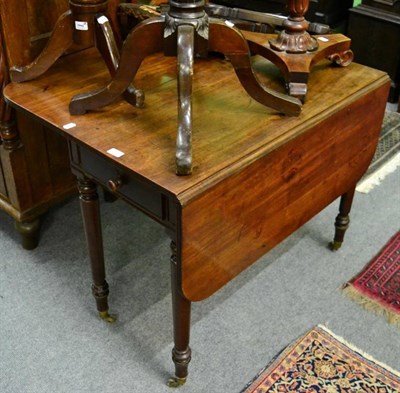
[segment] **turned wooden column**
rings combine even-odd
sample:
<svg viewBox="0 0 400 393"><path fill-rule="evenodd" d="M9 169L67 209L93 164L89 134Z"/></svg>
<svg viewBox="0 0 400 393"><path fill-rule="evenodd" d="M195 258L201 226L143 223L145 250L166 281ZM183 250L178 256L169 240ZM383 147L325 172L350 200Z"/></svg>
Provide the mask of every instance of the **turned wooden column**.
<svg viewBox="0 0 400 393"><path fill-rule="evenodd" d="M14 118L14 111L9 106L5 104L3 100L1 100L0 119L0 144L2 149L4 149L5 153L8 157L8 160L12 160L11 156L14 154L18 154L17 151L22 148L22 145L17 128L16 122ZM40 228L41 222L40 217L31 217L28 219L20 217L22 218L15 219L15 227L21 237L21 244L24 249L29 250L36 248L39 242Z"/></svg>
<svg viewBox="0 0 400 393"><path fill-rule="evenodd" d="M4 112L1 113L0 126L0 137L1 143L6 151L12 151L16 150L22 146L18 133L15 119L13 118L13 114L12 109L5 105Z"/></svg>
<svg viewBox="0 0 400 393"><path fill-rule="evenodd" d="M3 107L1 111L0 128L0 143L9 158L15 153L22 147L13 113L12 109L3 103ZM15 227L18 233L20 234L22 247L27 250L31 250L37 247L39 241L40 227L41 221L39 217L33 217L28 220L26 219L15 219Z"/></svg>
<svg viewBox="0 0 400 393"><path fill-rule="evenodd" d="M17 151L21 149L22 145L18 131L14 112L1 95L0 100L0 148L4 149L7 163L2 163L10 168L13 154L18 154ZM40 225L40 217L30 217L29 220L21 217L20 219L16 218L15 221L15 227L21 236L22 245L24 249L31 250L37 247L39 241ZM2 52L0 62L0 73L1 93L9 81L8 71L4 52ZM0 170L4 170L4 168L2 169L0 164Z"/></svg>
<svg viewBox="0 0 400 393"><path fill-rule="evenodd" d="M109 287L106 278L102 237L100 215L100 211L96 184L87 177L78 178L78 188L80 196L80 203L88 249L91 267L93 281L92 286L92 293L96 301L97 309L101 318L108 322L114 322L116 317L108 313L108 303Z"/></svg>
<svg viewBox="0 0 400 393"><path fill-rule="evenodd" d="M70 0L69 2L70 8L74 22L73 41L78 45L89 46L94 43L94 28L95 16L98 14L104 14L107 12L108 0Z"/></svg>
<svg viewBox="0 0 400 393"><path fill-rule="evenodd" d="M184 17L185 18L199 18L203 17L205 13L204 8L204 4L205 4L204 0L170 0L169 3L170 6L169 13L170 16L180 18Z"/></svg>
<svg viewBox="0 0 400 393"><path fill-rule="evenodd" d="M175 377L169 379L168 384L169 387L177 388L185 384L187 379L188 372L188 368L191 358L191 350L189 345L190 335L191 302L184 297L181 290L180 285L178 264L177 245L173 240L171 243L171 285L173 314L174 336L174 347L172 351L172 358L175 365Z"/></svg>
<svg viewBox="0 0 400 393"><path fill-rule="evenodd" d="M348 229L350 223L350 219L349 214L351 209L354 196L355 192L355 186L344 194L341 197L339 209L339 213L335 220L335 233L333 242L330 243L330 248L334 251L338 250L341 246L343 242L346 230Z"/></svg>
<svg viewBox="0 0 400 393"><path fill-rule="evenodd" d="M284 51L288 53L304 53L308 51L315 51L318 47L318 43L315 38L311 37L307 30L309 25L304 16L309 7L309 0L288 0L287 5L289 16L287 20L283 24L284 29L280 34L277 39L271 40L270 44L273 49L280 51Z"/></svg>

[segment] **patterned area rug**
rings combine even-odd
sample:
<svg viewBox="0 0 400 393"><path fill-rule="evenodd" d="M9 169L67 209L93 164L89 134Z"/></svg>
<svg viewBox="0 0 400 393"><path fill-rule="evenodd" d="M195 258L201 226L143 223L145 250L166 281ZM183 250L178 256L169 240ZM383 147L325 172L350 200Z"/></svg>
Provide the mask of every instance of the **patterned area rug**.
<svg viewBox="0 0 400 393"><path fill-rule="evenodd" d="M374 361L373 359L350 346L323 327L319 326L311 330L275 358L241 393L296 393L400 393L400 373Z"/></svg>
<svg viewBox="0 0 400 393"><path fill-rule="evenodd" d="M366 193L373 189L377 185L390 173L400 166L400 113L390 111L386 111L383 121L381 132L377 149L370 165L367 171L357 186L357 191Z"/></svg>
<svg viewBox="0 0 400 393"><path fill-rule="evenodd" d="M390 323L400 326L400 230L396 235L392 237L375 258L365 266L365 268L348 283L344 287L344 292L353 299L368 309L380 314L385 315Z"/></svg>

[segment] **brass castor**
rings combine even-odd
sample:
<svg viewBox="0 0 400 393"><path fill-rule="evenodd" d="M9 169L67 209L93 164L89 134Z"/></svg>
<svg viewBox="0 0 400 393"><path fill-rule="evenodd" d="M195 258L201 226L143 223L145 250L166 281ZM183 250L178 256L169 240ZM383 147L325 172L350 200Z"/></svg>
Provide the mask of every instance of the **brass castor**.
<svg viewBox="0 0 400 393"><path fill-rule="evenodd" d="M178 388L182 386L186 383L187 378L183 378L173 377L169 379L167 383L168 387L173 388Z"/></svg>
<svg viewBox="0 0 400 393"><path fill-rule="evenodd" d="M330 243L329 242L329 247L332 251L336 251L340 249L342 245L342 242L340 241L334 241Z"/></svg>
<svg viewBox="0 0 400 393"><path fill-rule="evenodd" d="M109 313L108 311L101 311L103 312L99 312L99 314L100 318L106 322L111 323L112 323L116 322L117 318L117 316Z"/></svg>

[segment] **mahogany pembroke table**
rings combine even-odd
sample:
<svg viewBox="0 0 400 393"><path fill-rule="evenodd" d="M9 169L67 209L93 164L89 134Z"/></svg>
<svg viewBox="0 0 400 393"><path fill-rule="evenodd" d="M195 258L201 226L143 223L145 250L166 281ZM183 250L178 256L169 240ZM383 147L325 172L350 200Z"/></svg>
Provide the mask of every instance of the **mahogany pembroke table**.
<svg viewBox="0 0 400 393"><path fill-rule="evenodd" d="M135 79L135 85L146 92L145 108L137 108L120 99L107 107L81 116L70 115L68 108L71 97L79 93L104 87L109 79L108 71L95 48L62 58L42 76L30 82L9 84L3 92L9 103L64 136L68 140L72 170L77 177L81 204L93 274L93 291L100 314L109 319L100 218L96 184L105 187L164 226L172 240L171 266L175 345L173 351L176 377L172 384L179 385L185 381L191 354L189 339L191 302L202 300L210 296L337 198L341 197L333 248L339 248L349 221L348 217L356 183L367 169L376 148L390 83L386 73L355 64L339 69L326 62L318 64L310 74L307 99L298 117L287 117L256 102L246 94L228 62L220 58L195 60L193 86L193 175L176 176L174 156L177 114L176 58L156 54L146 58ZM267 87L283 92L283 83L275 67L262 58L256 58L253 66Z"/></svg>

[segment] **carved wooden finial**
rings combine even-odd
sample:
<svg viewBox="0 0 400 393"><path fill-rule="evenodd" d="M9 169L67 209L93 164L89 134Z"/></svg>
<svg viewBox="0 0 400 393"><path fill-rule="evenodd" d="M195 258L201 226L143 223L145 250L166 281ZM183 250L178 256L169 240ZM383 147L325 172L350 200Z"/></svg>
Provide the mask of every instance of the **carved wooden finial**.
<svg viewBox="0 0 400 393"><path fill-rule="evenodd" d="M287 3L287 8L291 16L296 17L304 17L305 13L308 11L309 5L309 0L288 0Z"/></svg>
<svg viewBox="0 0 400 393"><path fill-rule="evenodd" d="M287 8L289 12L289 17L283 24L284 29L278 37L278 38L270 41L270 44L273 49L279 51L284 51L288 53L303 53L316 50L318 47L318 43L307 31L309 24L304 16L309 7L309 0L287 0Z"/></svg>

